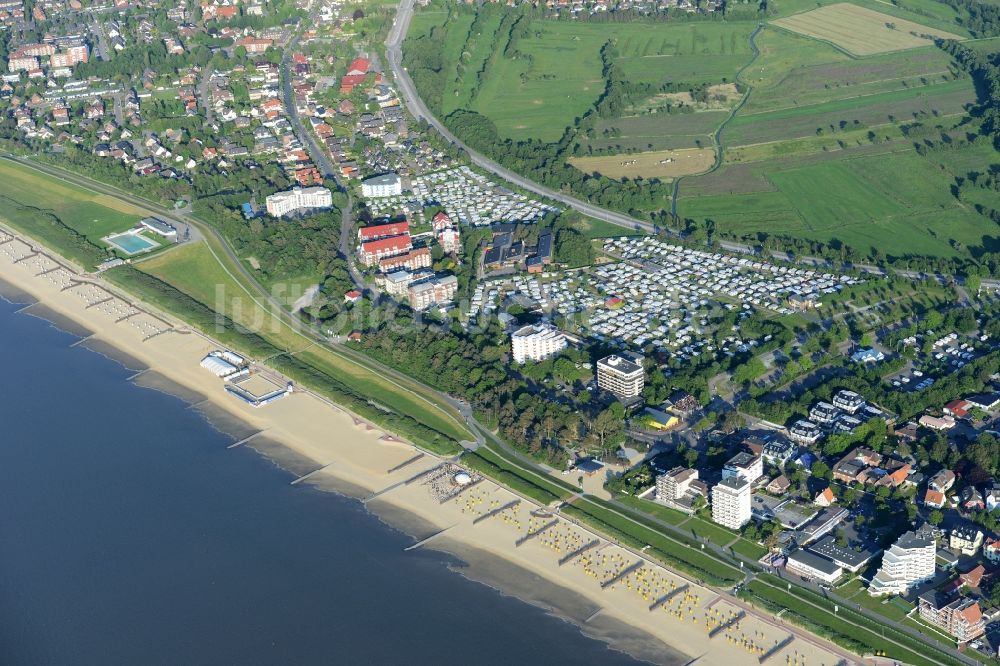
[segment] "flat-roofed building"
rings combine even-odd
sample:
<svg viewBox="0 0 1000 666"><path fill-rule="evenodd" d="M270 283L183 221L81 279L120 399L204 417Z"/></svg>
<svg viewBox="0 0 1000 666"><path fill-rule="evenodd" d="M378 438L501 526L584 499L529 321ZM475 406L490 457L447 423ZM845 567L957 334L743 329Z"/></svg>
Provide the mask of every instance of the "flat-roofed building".
<svg viewBox="0 0 1000 666"><path fill-rule="evenodd" d="M838 580L843 574L843 567L830 560L807 550L799 549L789 554L786 561L786 570L797 575L831 584Z"/></svg>
<svg viewBox="0 0 1000 666"><path fill-rule="evenodd" d="M420 248L415 248L404 254L381 259L379 262L379 270L383 272L389 272L401 269L407 269L415 271L424 268L429 268L432 264L432 256L430 250L424 246Z"/></svg>
<svg viewBox="0 0 1000 666"><path fill-rule="evenodd" d="M724 478L712 488L712 521L731 529L739 529L752 519L751 488L750 482L740 477Z"/></svg>
<svg viewBox="0 0 1000 666"><path fill-rule="evenodd" d="M389 173L364 180L361 184L362 190L362 195L367 198L371 198L395 196L402 193L402 181L399 175L394 173Z"/></svg>
<svg viewBox="0 0 1000 666"><path fill-rule="evenodd" d="M450 275L410 285L408 291L410 306L415 310L424 310L436 305L443 305L451 301L456 293L458 284L455 276Z"/></svg>
<svg viewBox="0 0 1000 666"><path fill-rule="evenodd" d="M866 548L857 549L838 545L835 538L831 536L827 536L808 547L809 551L822 556L840 566L845 570L851 573L856 573L873 558L877 555L879 551Z"/></svg>
<svg viewBox="0 0 1000 666"><path fill-rule="evenodd" d="M644 372L642 366L628 359L618 355L612 355L601 359L597 363L597 383L600 388L610 392L623 399L631 399L639 396L644 388Z"/></svg>
<svg viewBox="0 0 1000 666"><path fill-rule="evenodd" d="M686 468L678 466L666 473L656 477L656 498L661 501L668 502L675 502L683 497L690 491L692 482L698 480L699 474L697 469Z"/></svg>
<svg viewBox="0 0 1000 666"><path fill-rule="evenodd" d="M141 220L140 224L154 233L163 237L168 238L176 237L177 233L176 228L168 223L153 217L148 217Z"/></svg>
<svg viewBox="0 0 1000 666"><path fill-rule="evenodd" d="M332 207L332 192L326 187L312 187L304 188L296 187L292 189L266 196L266 207L268 214L277 217L281 217L313 211L326 209Z"/></svg>
<svg viewBox="0 0 1000 666"><path fill-rule="evenodd" d="M763 475L763 460L760 456L756 456L746 452L740 452L727 461L722 471L722 475L723 479L737 477L742 478L752 483Z"/></svg>
<svg viewBox="0 0 1000 666"><path fill-rule="evenodd" d="M919 585L934 578L936 567L936 544L934 539L910 531L903 534L883 555L882 562L869 587L869 595L876 596L895 594L906 594Z"/></svg>
<svg viewBox="0 0 1000 666"><path fill-rule="evenodd" d="M515 363L524 363L528 361L540 361L558 353L567 346L566 336L553 326L545 324L540 325L528 326L523 327L511 334L512 356Z"/></svg>

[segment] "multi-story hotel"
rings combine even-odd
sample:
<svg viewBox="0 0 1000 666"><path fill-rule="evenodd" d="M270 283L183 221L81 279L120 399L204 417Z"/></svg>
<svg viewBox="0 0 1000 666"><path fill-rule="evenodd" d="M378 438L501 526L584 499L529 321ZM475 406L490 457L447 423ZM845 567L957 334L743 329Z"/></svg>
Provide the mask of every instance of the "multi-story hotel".
<svg viewBox="0 0 1000 666"><path fill-rule="evenodd" d="M752 513L751 502L751 483L745 479L740 477L733 477L722 480L712 488L712 521L731 529L739 529L750 521Z"/></svg>
<svg viewBox="0 0 1000 666"><path fill-rule="evenodd" d="M330 190L324 187L314 187L304 188L296 187L290 190L276 193L266 197L266 207L268 214L277 217L308 211L328 208L332 207L332 194Z"/></svg>
<svg viewBox="0 0 1000 666"><path fill-rule="evenodd" d="M892 594L906 594L921 583L931 580L935 574L936 566L935 562L936 544L932 538L918 536L915 532L905 532L884 554L881 565L869 587L869 595L876 596Z"/></svg>
<svg viewBox="0 0 1000 666"><path fill-rule="evenodd" d="M440 305L452 301L458 285L456 276L449 275L431 280L409 285L408 292L410 305L415 310L424 310L435 305Z"/></svg>
<svg viewBox="0 0 1000 666"><path fill-rule="evenodd" d="M540 361L559 352L567 346L566 337L552 325L526 326L512 333L511 338L513 360L517 363L524 363L528 361Z"/></svg>
<svg viewBox="0 0 1000 666"><path fill-rule="evenodd" d="M641 365L617 355L613 355L600 359L597 363L597 382L599 387L610 392L623 399L635 398L641 394L644 386L644 372Z"/></svg>

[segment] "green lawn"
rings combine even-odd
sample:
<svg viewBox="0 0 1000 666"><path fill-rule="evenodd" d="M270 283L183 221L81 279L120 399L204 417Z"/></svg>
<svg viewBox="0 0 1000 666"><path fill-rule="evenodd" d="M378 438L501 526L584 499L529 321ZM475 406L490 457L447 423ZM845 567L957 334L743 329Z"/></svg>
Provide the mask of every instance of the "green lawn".
<svg viewBox="0 0 1000 666"><path fill-rule="evenodd" d="M138 264L142 271L156 277L266 339L280 349L292 352L299 359L341 381L350 388L399 413L409 415L422 424L457 440L471 437L454 417L446 414L439 406L431 404L415 382L406 382L409 386L404 387L351 360L315 345L305 336L293 330L285 321L249 295L218 261L205 243L183 246Z"/></svg>
<svg viewBox="0 0 1000 666"><path fill-rule="evenodd" d="M619 499L622 503L651 515L658 519L673 525L679 525L690 518L688 515L676 510L651 501L645 500L630 496L624 496Z"/></svg>
<svg viewBox="0 0 1000 666"><path fill-rule="evenodd" d="M809 629L842 645L851 645L852 649L869 651L882 650L889 656L916 666L929 666L943 664L962 664L958 660L936 650L886 625L879 625L852 610L841 607L839 612L834 612L834 603L794 586L787 591L785 582L770 576L762 576L748 584L751 599L760 598L770 610L787 609L784 619L804 625ZM886 637L891 637L896 643L889 642Z"/></svg>
<svg viewBox="0 0 1000 666"><path fill-rule="evenodd" d="M138 208L57 180L47 175L7 160L0 160L0 196L54 215L67 226L83 235L92 243L99 244L101 238L112 233L125 230L133 226L148 213Z"/></svg>

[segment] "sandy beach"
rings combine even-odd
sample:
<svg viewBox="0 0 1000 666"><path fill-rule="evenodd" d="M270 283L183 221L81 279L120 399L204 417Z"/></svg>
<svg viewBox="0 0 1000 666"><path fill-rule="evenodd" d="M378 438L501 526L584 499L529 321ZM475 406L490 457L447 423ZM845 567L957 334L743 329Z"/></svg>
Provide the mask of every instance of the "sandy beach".
<svg viewBox="0 0 1000 666"><path fill-rule="evenodd" d="M69 266L25 239L0 228L0 295L24 293L40 302L26 309L85 339L80 344L111 357L136 371L133 382L174 394L195 406L214 426L233 437L233 446L251 446L294 475L293 482L360 498L373 513L419 539L415 546L451 552L466 564L456 568L467 576L542 607L580 626L584 632L642 659L663 664L773 664L821 666L855 663L856 659L833 645L742 607L736 600L689 581L479 476L427 453L308 392L299 390L267 406L255 409L224 391L224 382L198 365L205 355L220 348L208 338L122 294L99 279L77 275Z"/></svg>

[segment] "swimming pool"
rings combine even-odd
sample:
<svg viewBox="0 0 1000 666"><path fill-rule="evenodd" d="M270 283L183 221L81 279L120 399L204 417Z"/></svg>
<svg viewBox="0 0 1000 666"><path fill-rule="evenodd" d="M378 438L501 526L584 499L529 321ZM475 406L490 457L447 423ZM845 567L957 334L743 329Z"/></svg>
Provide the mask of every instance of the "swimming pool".
<svg viewBox="0 0 1000 666"><path fill-rule="evenodd" d="M128 255L132 255L148 251L158 246L158 244L138 234L125 233L105 238L106 242L121 250Z"/></svg>

